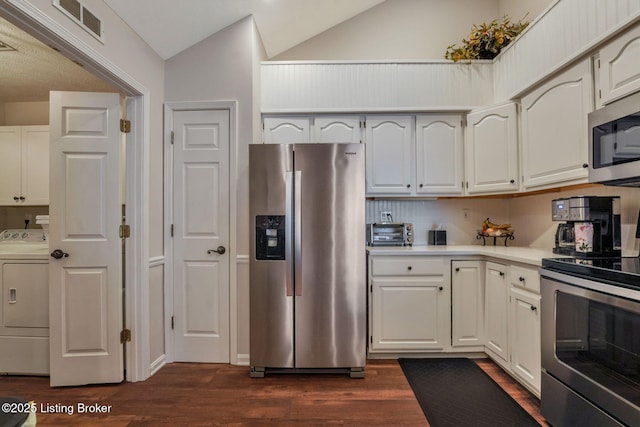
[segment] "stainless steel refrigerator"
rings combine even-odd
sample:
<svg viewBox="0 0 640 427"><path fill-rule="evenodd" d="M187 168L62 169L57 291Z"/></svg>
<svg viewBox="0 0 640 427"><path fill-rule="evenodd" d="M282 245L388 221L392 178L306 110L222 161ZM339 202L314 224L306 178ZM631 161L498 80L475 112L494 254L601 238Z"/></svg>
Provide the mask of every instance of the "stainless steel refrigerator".
<svg viewBox="0 0 640 427"><path fill-rule="evenodd" d="M365 181L365 153L363 144L257 144L249 146L251 242L250 277L250 361L252 377L262 377L268 371L304 372L311 371L345 371L353 377L363 377L366 357Z"/></svg>

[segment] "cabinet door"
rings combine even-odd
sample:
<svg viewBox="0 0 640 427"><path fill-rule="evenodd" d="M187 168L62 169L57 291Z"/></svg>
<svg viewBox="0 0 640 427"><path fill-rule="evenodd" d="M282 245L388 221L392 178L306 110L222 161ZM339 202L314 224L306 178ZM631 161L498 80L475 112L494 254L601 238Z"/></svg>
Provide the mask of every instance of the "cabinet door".
<svg viewBox="0 0 640 427"><path fill-rule="evenodd" d="M588 129L587 116L593 109L592 85L589 60L584 60L541 86L522 98L522 161L524 177L524 187L528 189L536 187L586 182L588 174Z"/></svg>
<svg viewBox="0 0 640 427"><path fill-rule="evenodd" d="M2 159L2 167L0 167L0 205L14 205L20 202L21 190L21 132L20 127L14 126L4 126L0 128L0 159Z"/></svg>
<svg viewBox="0 0 640 427"><path fill-rule="evenodd" d="M512 372L526 384L535 393L539 396L540 392L541 362L540 321L539 308L541 299L540 295L515 288L511 288L511 316L510 325L512 329L511 338L511 350Z"/></svg>
<svg viewBox="0 0 640 427"><path fill-rule="evenodd" d="M484 261L452 261L452 347L484 346L484 302L485 298L484 281Z"/></svg>
<svg viewBox="0 0 640 427"><path fill-rule="evenodd" d="M640 26L636 25L635 27L626 32L603 47L599 53L599 61L600 67L599 80L601 93L600 94L600 103L605 104L625 96L640 89L640 55Z"/></svg>
<svg viewBox="0 0 640 427"><path fill-rule="evenodd" d="M311 118L307 116L279 117L273 117L265 116L263 119L263 133L264 143L287 144L311 143Z"/></svg>
<svg viewBox="0 0 640 427"><path fill-rule="evenodd" d="M471 112L467 117L467 123L465 143L466 149L466 167L468 186L468 193L491 193L507 191L517 191L519 186L518 160L517 111L515 102Z"/></svg>
<svg viewBox="0 0 640 427"><path fill-rule="evenodd" d="M314 138L313 142L320 143L361 143L361 121L359 116L316 116L314 122Z"/></svg>
<svg viewBox="0 0 640 427"><path fill-rule="evenodd" d="M24 126L22 130L22 193L25 205L49 205L49 126Z"/></svg>
<svg viewBox="0 0 640 427"><path fill-rule="evenodd" d="M508 283L506 275L507 266L487 261L486 266L485 287L486 285L485 306L486 328L486 349L506 363L509 359L508 334L508 310L509 302Z"/></svg>
<svg viewBox="0 0 640 427"><path fill-rule="evenodd" d="M377 116L366 118L365 142L366 146L366 193L374 195L384 194L393 195L409 195L413 194L414 170L413 165L414 153L413 118L409 116Z"/></svg>
<svg viewBox="0 0 640 427"><path fill-rule="evenodd" d="M416 158L417 194L461 194L463 177L463 146L462 117L458 115L422 115L416 117Z"/></svg>
<svg viewBox="0 0 640 427"><path fill-rule="evenodd" d="M371 311L372 315L370 348L371 352L382 351L398 352L419 351L443 351L449 336L448 321L449 317L448 302L448 293L445 288L445 284L442 277L399 278L372 279L371 298Z"/></svg>

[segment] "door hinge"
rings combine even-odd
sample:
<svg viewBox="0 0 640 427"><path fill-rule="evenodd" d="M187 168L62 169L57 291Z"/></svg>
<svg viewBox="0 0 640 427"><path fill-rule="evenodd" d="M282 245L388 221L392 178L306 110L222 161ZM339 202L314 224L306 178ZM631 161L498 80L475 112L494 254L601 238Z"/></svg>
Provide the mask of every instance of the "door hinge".
<svg viewBox="0 0 640 427"><path fill-rule="evenodd" d="M461 121L461 126L463 127L467 127L467 121L466 117L463 117Z"/></svg>
<svg viewBox="0 0 640 427"><path fill-rule="evenodd" d="M131 131L131 121L129 120L124 119L120 119L120 131L123 133L130 133Z"/></svg>
<svg viewBox="0 0 640 427"><path fill-rule="evenodd" d="M601 89L598 90L599 94L599 97L601 100L602 96Z"/></svg>
<svg viewBox="0 0 640 427"><path fill-rule="evenodd" d="M174 139L175 135L174 131L171 131L170 140L171 145L175 144L174 143Z"/></svg>
<svg viewBox="0 0 640 427"><path fill-rule="evenodd" d="M120 334L120 342L123 344L127 342L131 342L131 331L128 329L123 329Z"/></svg>
<svg viewBox="0 0 640 427"><path fill-rule="evenodd" d="M171 319L171 328L173 331L174 327L174 316L172 316Z"/></svg>
<svg viewBox="0 0 640 427"><path fill-rule="evenodd" d="M130 237L130 226L126 224L123 224L119 226L119 236L121 239Z"/></svg>
<svg viewBox="0 0 640 427"><path fill-rule="evenodd" d="M373 339L371 335L370 337L370 343L372 344L373 343Z"/></svg>
<svg viewBox="0 0 640 427"><path fill-rule="evenodd" d="M601 68L600 58L599 60L598 58L597 63L597 67L600 68Z"/></svg>
<svg viewBox="0 0 640 427"><path fill-rule="evenodd" d="M174 224L171 224L170 229L170 237L173 237L174 235Z"/></svg>

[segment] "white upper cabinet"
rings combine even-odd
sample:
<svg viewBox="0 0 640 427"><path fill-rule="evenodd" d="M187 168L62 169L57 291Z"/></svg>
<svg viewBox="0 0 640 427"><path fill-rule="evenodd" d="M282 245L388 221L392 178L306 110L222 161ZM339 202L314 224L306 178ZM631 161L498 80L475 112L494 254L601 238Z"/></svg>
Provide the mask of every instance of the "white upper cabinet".
<svg viewBox="0 0 640 427"><path fill-rule="evenodd" d="M518 190L519 184L518 161L517 110L515 102L483 109L475 110L468 114L465 143L467 181L469 194L482 193L495 193L509 191L513 192Z"/></svg>
<svg viewBox="0 0 640 427"><path fill-rule="evenodd" d="M463 170L463 146L462 115L447 115L431 114L429 115L421 115L416 117L416 172L417 182L416 195L442 194L457 195L462 194Z"/></svg>
<svg viewBox="0 0 640 427"><path fill-rule="evenodd" d="M412 184L414 180L414 173L413 162L415 150L413 131L414 127L412 116L368 116L366 122L365 136L366 150L366 191L368 195L410 195L415 192Z"/></svg>
<svg viewBox="0 0 640 427"><path fill-rule="evenodd" d="M524 190L539 187L548 187L586 182L588 174L588 129L587 116L593 109L592 83L589 60L583 60L535 89L522 98L522 161L524 180Z"/></svg>
<svg viewBox="0 0 640 427"><path fill-rule="evenodd" d="M49 126L9 126L0 128L0 157L3 161L3 165L0 169L0 205L49 205Z"/></svg>
<svg viewBox="0 0 640 427"><path fill-rule="evenodd" d="M284 144L303 143L311 143L311 124L312 118L308 116L289 116L283 117L275 116L271 117L265 116L263 119L263 133L264 143Z"/></svg>
<svg viewBox="0 0 640 427"><path fill-rule="evenodd" d="M632 93L640 89L640 25L636 25L635 27L621 35L603 47L599 52L599 59L600 71L599 75L600 97L600 103L603 105Z"/></svg>
<svg viewBox="0 0 640 427"><path fill-rule="evenodd" d="M353 116L319 116L315 117L314 126L314 135L313 142L322 143L359 143L362 141L361 130L361 123L360 116L355 115Z"/></svg>

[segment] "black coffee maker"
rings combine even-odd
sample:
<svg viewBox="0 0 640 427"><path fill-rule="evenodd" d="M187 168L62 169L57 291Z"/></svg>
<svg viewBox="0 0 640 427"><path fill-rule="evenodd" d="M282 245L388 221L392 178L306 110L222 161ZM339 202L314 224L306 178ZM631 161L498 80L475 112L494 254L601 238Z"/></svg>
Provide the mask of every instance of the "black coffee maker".
<svg viewBox="0 0 640 427"><path fill-rule="evenodd" d="M595 196L576 196L560 199L553 199L552 204L552 221L565 221L559 224L556 231L554 253L579 257L614 257L621 256L620 196L605 197Z"/></svg>

